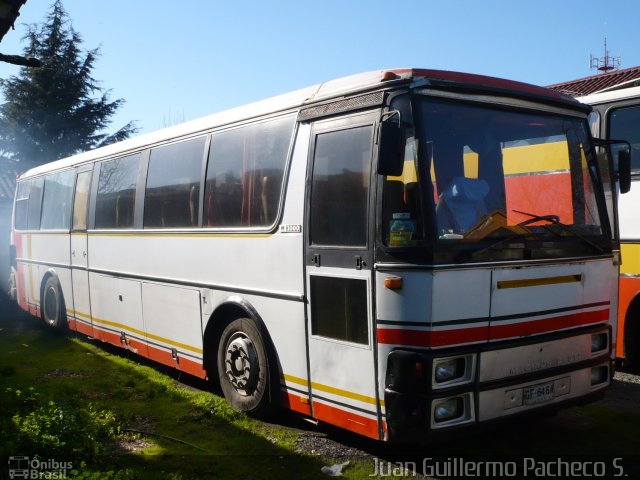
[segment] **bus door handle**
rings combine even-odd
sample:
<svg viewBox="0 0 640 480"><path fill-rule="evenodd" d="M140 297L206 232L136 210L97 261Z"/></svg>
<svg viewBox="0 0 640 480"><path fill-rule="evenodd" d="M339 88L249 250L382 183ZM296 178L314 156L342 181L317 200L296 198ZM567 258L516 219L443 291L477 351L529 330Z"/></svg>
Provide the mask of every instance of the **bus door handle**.
<svg viewBox="0 0 640 480"><path fill-rule="evenodd" d="M72 256L75 257L76 255L76 253L74 249L72 252Z"/></svg>
<svg viewBox="0 0 640 480"><path fill-rule="evenodd" d="M320 267L321 263L321 259L320 254L313 254L313 256L311 260L311 264L312 262L316 267Z"/></svg>

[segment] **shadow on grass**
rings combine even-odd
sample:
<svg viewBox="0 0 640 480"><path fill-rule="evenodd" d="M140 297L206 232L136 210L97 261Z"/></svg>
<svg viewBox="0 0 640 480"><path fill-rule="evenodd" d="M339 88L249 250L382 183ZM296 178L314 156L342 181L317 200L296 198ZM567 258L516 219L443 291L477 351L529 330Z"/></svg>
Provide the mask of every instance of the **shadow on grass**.
<svg viewBox="0 0 640 480"><path fill-rule="evenodd" d="M326 478L320 471L324 464L320 459L295 453L295 434L281 427L262 424L234 410L220 397L201 389L208 385L187 376L189 388L176 385L175 379L186 380L170 369L140 365L147 362L137 358L132 362L119 350L99 343L100 348L74 335L56 335L44 328L38 320L21 313L2 295L0 301L0 395L4 395L0 420L0 463L3 477L9 456L25 456L67 461L98 478L283 478ZM107 429L81 428L88 411L90 420L109 424Z"/></svg>

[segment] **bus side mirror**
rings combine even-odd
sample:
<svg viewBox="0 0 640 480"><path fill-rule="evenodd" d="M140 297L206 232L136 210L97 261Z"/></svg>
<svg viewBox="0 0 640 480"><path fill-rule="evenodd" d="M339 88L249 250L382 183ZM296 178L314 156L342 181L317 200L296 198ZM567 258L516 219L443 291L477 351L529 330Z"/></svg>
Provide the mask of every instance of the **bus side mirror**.
<svg viewBox="0 0 640 480"><path fill-rule="evenodd" d="M403 136L399 111L395 111L385 113L379 124L378 131L378 139L379 149L377 173L381 175L390 176L400 176L403 170L404 162Z"/></svg>
<svg viewBox="0 0 640 480"><path fill-rule="evenodd" d="M631 185L631 159L630 150L627 144L627 148L621 148L618 152L618 177L620 193L624 194L630 191Z"/></svg>

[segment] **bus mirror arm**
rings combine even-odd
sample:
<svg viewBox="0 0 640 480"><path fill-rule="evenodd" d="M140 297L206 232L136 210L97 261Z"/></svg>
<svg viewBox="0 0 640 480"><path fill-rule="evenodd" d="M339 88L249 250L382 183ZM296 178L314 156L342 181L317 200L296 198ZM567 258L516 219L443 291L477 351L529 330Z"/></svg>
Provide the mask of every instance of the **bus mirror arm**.
<svg viewBox="0 0 640 480"><path fill-rule="evenodd" d="M378 165L377 171L379 175L392 176L401 176L404 164L403 159L402 124L400 112L397 110L384 113L381 118L378 129L377 142L379 146Z"/></svg>

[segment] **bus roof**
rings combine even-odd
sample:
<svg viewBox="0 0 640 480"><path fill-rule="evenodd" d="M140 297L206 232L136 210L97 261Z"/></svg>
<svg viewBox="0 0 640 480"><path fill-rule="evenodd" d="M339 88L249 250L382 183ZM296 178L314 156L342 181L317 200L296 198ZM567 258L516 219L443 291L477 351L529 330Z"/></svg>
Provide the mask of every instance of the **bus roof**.
<svg viewBox="0 0 640 480"><path fill-rule="evenodd" d="M458 72L415 68L398 68L400 69L377 70L339 78L285 94L210 115L180 124L145 134L97 149L84 152L36 167L23 174L20 178L37 175L56 169L66 168L101 158L114 156L126 152L140 150L152 145L189 135L194 135L217 127L242 121L272 113L276 113L303 107L311 104L396 84L418 82L421 86L439 88L455 88L467 91L507 95L537 100L546 103L561 104L575 108L585 108L572 97L546 88L520 82L493 77Z"/></svg>
<svg viewBox="0 0 640 480"><path fill-rule="evenodd" d="M640 97L640 87L631 87L619 89L611 90L576 98L581 102L592 105L607 103L614 101L636 98Z"/></svg>

